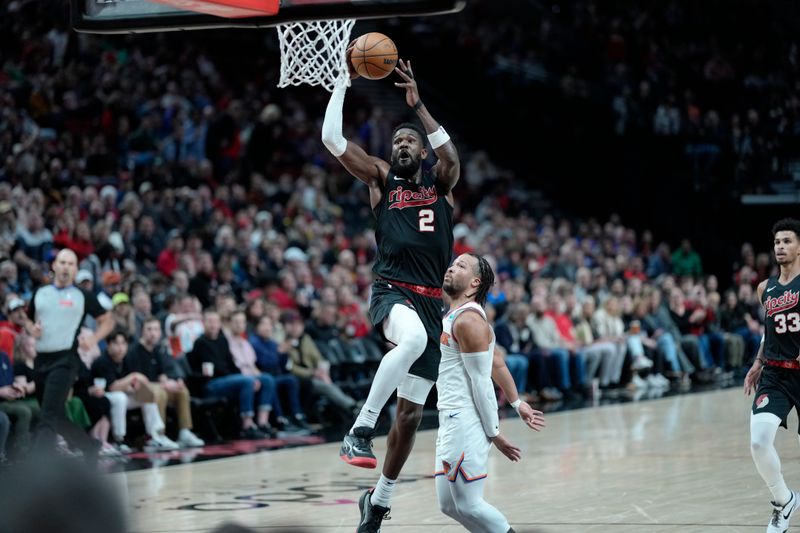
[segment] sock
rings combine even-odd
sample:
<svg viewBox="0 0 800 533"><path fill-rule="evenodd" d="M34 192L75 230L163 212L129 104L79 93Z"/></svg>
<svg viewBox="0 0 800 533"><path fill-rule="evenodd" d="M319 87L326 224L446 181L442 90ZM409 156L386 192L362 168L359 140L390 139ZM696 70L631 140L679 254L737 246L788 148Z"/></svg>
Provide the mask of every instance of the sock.
<svg viewBox="0 0 800 533"><path fill-rule="evenodd" d="M350 431L351 434L354 428L367 426L374 429L377 424L381 409L373 409L364 404Z"/></svg>
<svg viewBox="0 0 800 533"><path fill-rule="evenodd" d="M390 505L391 496L395 487L396 481L387 478L382 474L370 498L371 505L377 505L388 508Z"/></svg>

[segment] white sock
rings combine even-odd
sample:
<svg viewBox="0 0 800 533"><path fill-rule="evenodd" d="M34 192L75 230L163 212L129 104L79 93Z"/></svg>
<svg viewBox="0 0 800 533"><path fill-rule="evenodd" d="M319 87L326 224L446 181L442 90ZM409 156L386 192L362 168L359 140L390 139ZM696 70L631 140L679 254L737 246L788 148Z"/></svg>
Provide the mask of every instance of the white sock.
<svg viewBox="0 0 800 533"><path fill-rule="evenodd" d="M395 487L396 481L387 478L382 474L370 498L370 502L374 505L377 505L389 508L391 496Z"/></svg>
<svg viewBox="0 0 800 533"><path fill-rule="evenodd" d="M377 409L369 407L365 404L360 411L350 431L352 434L354 428L366 426L374 429L377 424L377 421L381 411L380 407Z"/></svg>

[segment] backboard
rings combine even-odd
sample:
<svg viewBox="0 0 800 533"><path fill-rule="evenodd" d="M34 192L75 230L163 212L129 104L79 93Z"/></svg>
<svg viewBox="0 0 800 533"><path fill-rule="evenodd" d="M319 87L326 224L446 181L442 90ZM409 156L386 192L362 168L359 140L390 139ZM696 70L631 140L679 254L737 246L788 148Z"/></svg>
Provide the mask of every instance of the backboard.
<svg viewBox="0 0 800 533"><path fill-rule="evenodd" d="M396 16L429 15L458 12L464 7L466 0L281 0L278 12L273 15L239 16L235 18L225 18L197 12L147 0L71 0L71 24L76 31L91 33L130 33L225 28L249 28L270 27L289 22L316 20L380 18ZM191 0L183 5L191 6Z"/></svg>

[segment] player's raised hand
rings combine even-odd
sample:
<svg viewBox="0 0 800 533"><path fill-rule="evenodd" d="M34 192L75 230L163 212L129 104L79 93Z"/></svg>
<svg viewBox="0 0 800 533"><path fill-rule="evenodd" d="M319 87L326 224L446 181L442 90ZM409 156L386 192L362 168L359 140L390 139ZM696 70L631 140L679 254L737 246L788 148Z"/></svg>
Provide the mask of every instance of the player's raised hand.
<svg viewBox="0 0 800 533"><path fill-rule="evenodd" d="M539 431L547 426L542 412L534 409L526 402L522 401L518 407L518 413L521 419L525 422L527 426L536 431Z"/></svg>
<svg viewBox="0 0 800 533"><path fill-rule="evenodd" d="M521 452L520 448L514 445L507 440L501 435L499 434L491 439L493 443L501 453L513 462L518 462L521 458Z"/></svg>
<svg viewBox="0 0 800 533"><path fill-rule="evenodd" d="M348 69L349 75L351 80L358 78L360 76L352 64L351 59L355 43L357 39L353 39L348 45L346 49L346 62Z"/></svg>
<svg viewBox="0 0 800 533"><path fill-rule="evenodd" d="M401 77L405 81L401 82L395 82L395 86L405 88L406 90L406 101L409 106L413 108L420 100L417 84L414 77L410 61L405 61L399 58L398 62L400 66L395 68L395 70Z"/></svg>

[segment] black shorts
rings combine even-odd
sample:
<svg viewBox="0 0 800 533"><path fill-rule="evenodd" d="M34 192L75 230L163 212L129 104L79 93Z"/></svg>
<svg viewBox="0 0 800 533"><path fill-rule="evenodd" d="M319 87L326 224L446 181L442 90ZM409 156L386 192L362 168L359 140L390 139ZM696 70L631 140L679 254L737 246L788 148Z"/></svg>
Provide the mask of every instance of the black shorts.
<svg viewBox="0 0 800 533"><path fill-rule="evenodd" d="M793 408L797 409L800 417L800 371L796 370L770 366L765 366L762 372L752 406L752 413L757 414L765 412L773 414L781 419L781 426L787 427L787 417Z"/></svg>
<svg viewBox="0 0 800 533"><path fill-rule="evenodd" d="M373 283L369 314L370 321L384 340L382 324L389 314L393 306L397 304L406 306L415 311L420 318L426 330L428 338L426 347L422 354L411 366L409 373L436 382L441 357L440 348L440 340L442 329L443 301L439 298L423 296L403 287L399 287L384 280L377 280Z"/></svg>

